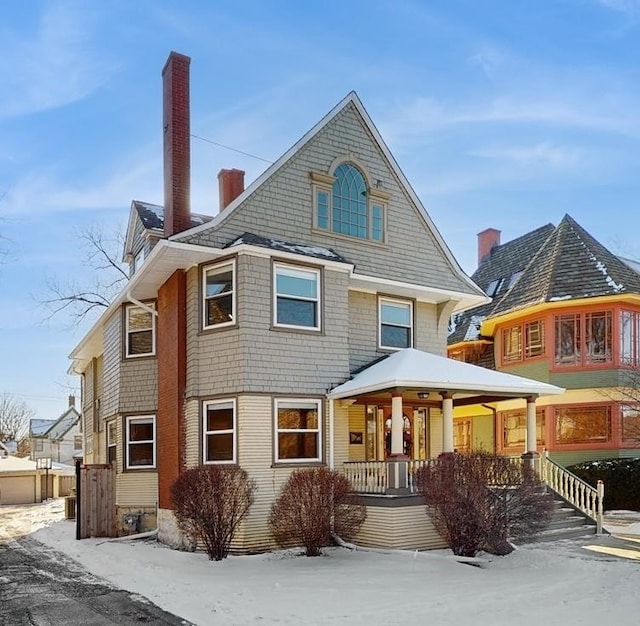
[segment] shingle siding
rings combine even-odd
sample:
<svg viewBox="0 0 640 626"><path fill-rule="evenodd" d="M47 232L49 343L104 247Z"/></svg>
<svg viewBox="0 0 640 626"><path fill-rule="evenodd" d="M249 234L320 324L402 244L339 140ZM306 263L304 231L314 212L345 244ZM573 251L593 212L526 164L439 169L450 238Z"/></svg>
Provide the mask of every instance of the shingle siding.
<svg viewBox="0 0 640 626"><path fill-rule="evenodd" d="M347 108L313 138L224 220L218 228L183 237L184 242L221 247L246 232L254 232L263 236L331 248L355 264L358 273L424 285L469 292L470 288L453 268L418 210L413 204L395 177L390 166L366 129L356 109L352 105ZM313 229L313 208L312 188L309 176L310 171L327 172L335 158L343 157L347 160L350 153L365 165L372 180L382 180L385 192L391 193L387 213L387 245L376 245L362 240L339 237Z"/></svg>

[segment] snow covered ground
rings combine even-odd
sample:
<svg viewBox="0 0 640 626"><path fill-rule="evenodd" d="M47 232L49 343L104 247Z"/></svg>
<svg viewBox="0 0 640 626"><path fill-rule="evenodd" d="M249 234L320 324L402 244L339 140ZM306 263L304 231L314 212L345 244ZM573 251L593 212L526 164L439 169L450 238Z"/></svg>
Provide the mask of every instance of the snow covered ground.
<svg viewBox="0 0 640 626"><path fill-rule="evenodd" d="M637 623L640 606L640 515L621 511L610 517L611 529L632 536L623 559L566 541L522 547L507 557L482 556L482 568L459 563L447 551L425 552L378 552L331 549L322 557L306 559L292 551L231 558L219 563L209 561L204 554L173 551L152 541L74 540L75 523L63 519L62 500L39 505L0 508L0 526L6 534L33 533L32 537L75 558L91 572L116 585L146 597L167 610L200 625L293 624L300 625L353 624L366 626L427 623L439 626L471 624L478 626L520 625L526 626L578 624L582 626ZM589 543L594 548L607 550L607 543L595 538Z"/></svg>

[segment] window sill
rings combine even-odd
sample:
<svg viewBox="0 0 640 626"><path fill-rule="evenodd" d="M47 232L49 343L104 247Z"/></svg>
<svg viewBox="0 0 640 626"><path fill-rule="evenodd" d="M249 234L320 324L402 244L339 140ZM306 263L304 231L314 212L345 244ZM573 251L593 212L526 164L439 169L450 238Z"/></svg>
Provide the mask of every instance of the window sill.
<svg viewBox="0 0 640 626"><path fill-rule="evenodd" d="M277 462L272 463L271 468L274 469L282 468L283 469L294 469L304 467L321 467L326 466L325 462L317 460L311 460L307 461L303 460L298 461L288 460L287 461Z"/></svg>
<svg viewBox="0 0 640 626"><path fill-rule="evenodd" d="M386 242L379 242L374 240L349 236L329 230L325 230L314 226L311 231L312 233L326 237L335 238L344 241L361 243L381 249L390 250L390 245Z"/></svg>
<svg viewBox="0 0 640 626"><path fill-rule="evenodd" d="M292 333L309 335L322 336L325 334L323 329L318 329L302 327L282 326L272 324L270 327L270 331Z"/></svg>

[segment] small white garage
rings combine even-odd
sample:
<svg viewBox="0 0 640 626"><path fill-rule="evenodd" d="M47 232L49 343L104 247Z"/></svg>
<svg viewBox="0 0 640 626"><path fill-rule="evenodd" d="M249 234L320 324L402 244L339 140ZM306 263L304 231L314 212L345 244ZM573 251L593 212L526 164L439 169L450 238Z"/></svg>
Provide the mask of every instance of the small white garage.
<svg viewBox="0 0 640 626"><path fill-rule="evenodd" d="M17 457L0 457L0 505L36 503L41 501L40 484L40 473L36 468L35 462Z"/></svg>
<svg viewBox="0 0 640 626"><path fill-rule="evenodd" d="M17 475L11 474L9 475L0 475L0 505L33 503L37 502L36 495L36 477L33 475Z"/></svg>

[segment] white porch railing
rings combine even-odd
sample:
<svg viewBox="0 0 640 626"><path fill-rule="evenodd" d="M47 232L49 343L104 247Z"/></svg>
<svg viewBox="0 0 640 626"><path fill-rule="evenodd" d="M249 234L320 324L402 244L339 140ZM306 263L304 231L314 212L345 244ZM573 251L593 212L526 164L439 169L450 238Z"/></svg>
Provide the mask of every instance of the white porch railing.
<svg viewBox="0 0 640 626"><path fill-rule="evenodd" d="M342 470L345 475L350 481L354 492L361 493L377 493L381 494L385 493L387 485L387 480L386 463L382 461L364 461L362 462L347 462L343 464Z"/></svg>
<svg viewBox="0 0 640 626"><path fill-rule="evenodd" d="M603 514L604 484L600 479L596 488L594 488L549 458L545 450L539 458L539 472L541 480L573 506L596 522L597 533L601 535L603 526Z"/></svg>
<svg viewBox="0 0 640 626"><path fill-rule="evenodd" d="M346 477L350 480L354 492L361 493L375 493L382 494L386 493L388 486L387 462L379 461L365 461L361 462L345 462L342 467L342 471ZM407 480L408 489L410 493L418 493L417 485L415 479L415 474L421 467L434 462L434 458L427 460L406 460Z"/></svg>

